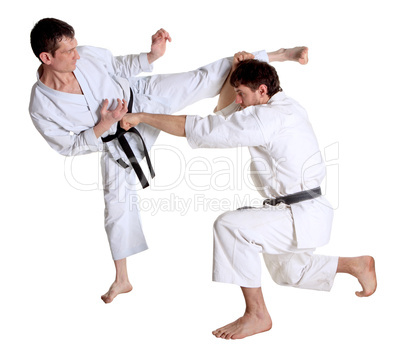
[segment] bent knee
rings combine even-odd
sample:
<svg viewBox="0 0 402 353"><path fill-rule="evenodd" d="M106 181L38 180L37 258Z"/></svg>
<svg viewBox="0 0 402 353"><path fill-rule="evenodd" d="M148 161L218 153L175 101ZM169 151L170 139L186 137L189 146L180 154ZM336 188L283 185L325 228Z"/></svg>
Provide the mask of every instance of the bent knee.
<svg viewBox="0 0 402 353"><path fill-rule="evenodd" d="M213 226L215 230L220 228L223 227L227 227L228 225L232 225L234 224L236 220L236 216L235 215L237 211L228 211L217 217L217 218L215 221Z"/></svg>
<svg viewBox="0 0 402 353"><path fill-rule="evenodd" d="M293 254L289 260L280 264L271 275L274 281L275 282L280 285L291 286L296 287L300 285L306 272L311 266L311 256L307 254Z"/></svg>

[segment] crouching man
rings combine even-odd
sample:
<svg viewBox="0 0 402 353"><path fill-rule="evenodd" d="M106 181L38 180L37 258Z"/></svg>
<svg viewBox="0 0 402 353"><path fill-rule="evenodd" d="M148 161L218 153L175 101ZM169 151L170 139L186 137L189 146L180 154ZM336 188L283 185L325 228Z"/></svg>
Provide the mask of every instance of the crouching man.
<svg viewBox="0 0 402 353"><path fill-rule="evenodd" d="M281 285L310 289L330 291L337 272L348 273L357 278L363 289L355 294L360 297L371 296L377 288L374 260L371 256L348 258L319 255L314 254L315 248L327 244L330 238L333 210L329 203L321 193L320 185L325 176L325 166L322 160L316 137L303 107L283 92L275 69L265 61L250 59L254 55L243 52L235 55L231 76L223 87L218 105L219 113L205 117L157 115L143 113L126 115L121 123L125 130L142 122L178 136L185 136L192 148L235 148L241 146L248 147L251 157L251 167L254 184L264 199L260 208L245 208L225 213L218 217L214 225L214 260L213 277L214 281L236 284L241 287L246 303L245 315L226 326L212 332L217 337L228 339L237 339L270 330L272 322L265 304L261 288L260 252L274 281ZM226 107L221 102L235 102Z"/></svg>

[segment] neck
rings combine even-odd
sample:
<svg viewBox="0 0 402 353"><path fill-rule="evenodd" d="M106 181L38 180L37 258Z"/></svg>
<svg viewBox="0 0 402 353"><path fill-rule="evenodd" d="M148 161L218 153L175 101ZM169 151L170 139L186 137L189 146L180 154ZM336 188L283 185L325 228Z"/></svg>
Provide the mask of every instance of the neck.
<svg viewBox="0 0 402 353"><path fill-rule="evenodd" d="M41 82L48 87L55 90L67 93L76 94L83 94L80 85L73 72L59 72L42 66L40 70L39 69L39 74Z"/></svg>
<svg viewBox="0 0 402 353"><path fill-rule="evenodd" d="M75 76L73 72L58 72L47 68L46 66L42 65L39 70L39 78L42 83L51 88L57 90L63 91L67 88L72 86L76 80Z"/></svg>
<svg viewBox="0 0 402 353"><path fill-rule="evenodd" d="M261 103L262 104L267 104L269 101L271 97L267 95L263 97L262 96Z"/></svg>

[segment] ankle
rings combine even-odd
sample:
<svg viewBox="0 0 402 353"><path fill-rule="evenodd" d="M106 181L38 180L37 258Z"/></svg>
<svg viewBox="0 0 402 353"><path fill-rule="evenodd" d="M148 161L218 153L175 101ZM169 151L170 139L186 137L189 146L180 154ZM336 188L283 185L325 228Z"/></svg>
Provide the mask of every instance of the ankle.
<svg viewBox="0 0 402 353"><path fill-rule="evenodd" d="M117 275L114 282L117 283L122 284L126 283L130 283L128 277L123 275Z"/></svg>
<svg viewBox="0 0 402 353"><path fill-rule="evenodd" d="M361 257L341 257L339 258L337 271L339 273L346 273L356 277L363 271L364 271L365 267L365 260L366 260L364 256L359 256ZM370 259L368 260L373 260L372 257L367 257Z"/></svg>
<svg viewBox="0 0 402 353"><path fill-rule="evenodd" d="M259 318L261 318L261 319L266 317L268 313L268 311L264 303L259 305L257 304L258 305L247 306L245 310L245 316L251 316Z"/></svg>

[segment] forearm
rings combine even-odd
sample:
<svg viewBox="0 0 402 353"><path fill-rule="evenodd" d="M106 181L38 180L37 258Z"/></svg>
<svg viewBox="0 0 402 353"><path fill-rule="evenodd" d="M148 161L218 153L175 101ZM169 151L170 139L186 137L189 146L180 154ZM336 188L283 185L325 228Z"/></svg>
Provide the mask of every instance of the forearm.
<svg viewBox="0 0 402 353"><path fill-rule="evenodd" d="M218 101L215 111L219 111L231 104L233 102L234 102L236 97L235 92L233 88L230 84L230 78L233 71L233 69L232 69L229 74L221 90Z"/></svg>
<svg viewBox="0 0 402 353"><path fill-rule="evenodd" d="M147 54L147 58L148 62L150 65L158 59L159 57L155 55L151 52L150 52L148 53Z"/></svg>
<svg viewBox="0 0 402 353"><path fill-rule="evenodd" d="M110 129L110 126L108 127L101 123L99 123L93 127L94 132L96 137L97 138L101 137L104 133Z"/></svg>
<svg viewBox="0 0 402 353"><path fill-rule="evenodd" d="M235 101L236 95L234 89L230 83L230 79L232 74L241 62L245 60L253 59L255 58L254 54L249 53L244 51L235 54L233 58L232 68L226 80L221 89L221 90L217 106L215 111L219 111L225 108Z"/></svg>
<svg viewBox="0 0 402 353"><path fill-rule="evenodd" d="M184 137L186 136L185 129L186 116L184 115L177 116L175 115L153 114L143 113L139 113L139 122L147 124L165 132L177 136Z"/></svg>

